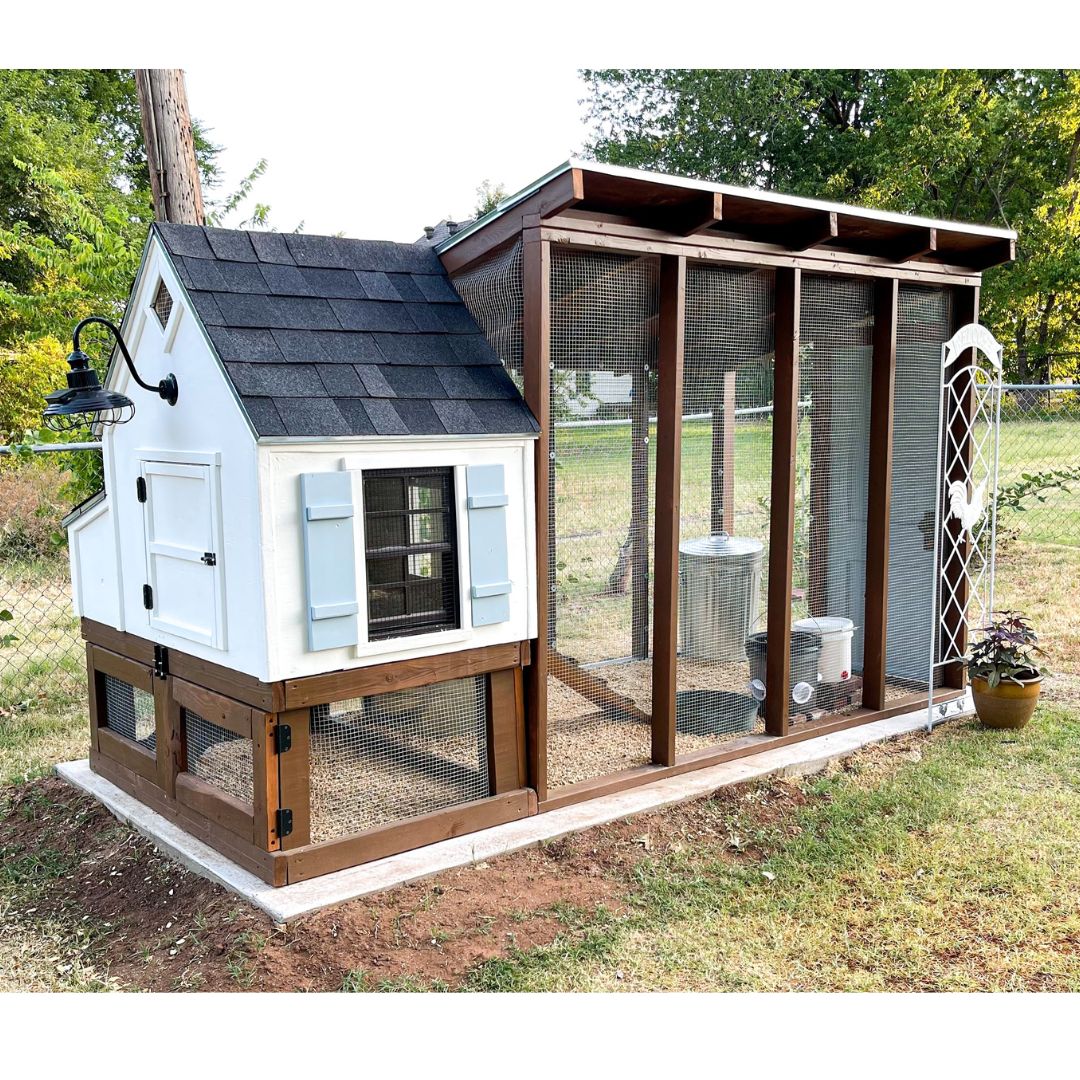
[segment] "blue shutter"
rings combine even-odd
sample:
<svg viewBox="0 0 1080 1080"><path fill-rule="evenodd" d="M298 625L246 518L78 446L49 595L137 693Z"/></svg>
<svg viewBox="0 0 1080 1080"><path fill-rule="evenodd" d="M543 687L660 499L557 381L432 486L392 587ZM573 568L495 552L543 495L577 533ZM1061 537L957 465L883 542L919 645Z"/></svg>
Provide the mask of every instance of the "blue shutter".
<svg viewBox="0 0 1080 1080"><path fill-rule="evenodd" d="M509 596L511 585L509 580L506 518L507 497L503 465L467 466L467 508L468 512L472 618L473 626L491 625L508 620L510 616Z"/></svg>
<svg viewBox="0 0 1080 1080"><path fill-rule="evenodd" d="M316 651L358 644L358 608L356 580L351 472L321 472L301 475L301 502L308 609L308 649Z"/></svg>

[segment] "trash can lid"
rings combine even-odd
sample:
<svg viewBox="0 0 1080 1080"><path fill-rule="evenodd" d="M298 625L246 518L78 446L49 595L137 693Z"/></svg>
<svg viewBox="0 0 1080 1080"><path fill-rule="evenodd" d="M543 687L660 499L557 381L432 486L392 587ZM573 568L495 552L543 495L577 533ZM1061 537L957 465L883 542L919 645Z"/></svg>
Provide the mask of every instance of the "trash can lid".
<svg viewBox="0 0 1080 1080"><path fill-rule="evenodd" d="M823 616L821 617L812 617L799 620L792 624L794 629L822 634L830 634L854 631L854 624L852 620L844 617L836 616Z"/></svg>
<svg viewBox="0 0 1080 1080"><path fill-rule="evenodd" d="M745 557L762 553L764 546L762 542L752 538L729 536L723 532L706 537L690 539L680 543L680 554L709 558Z"/></svg>

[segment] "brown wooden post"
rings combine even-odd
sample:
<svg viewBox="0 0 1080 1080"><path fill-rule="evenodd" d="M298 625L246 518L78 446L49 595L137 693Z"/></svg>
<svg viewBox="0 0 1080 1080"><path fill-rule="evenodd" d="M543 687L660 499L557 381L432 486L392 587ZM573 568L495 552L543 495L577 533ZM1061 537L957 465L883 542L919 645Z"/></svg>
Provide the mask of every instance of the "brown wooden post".
<svg viewBox="0 0 1080 1080"><path fill-rule="evenodd" d="M768 597L765 726L768 734L778 736L787 735L790 709L790 688L791 594L792 590L799 383L799 362L801 294L801 269L781 268L776 271L774 392Z"/></svg>
<svg viewBox="0 0 1080 1080"><path fill-rule="evenodd" d="M970 541L961 523L954 518L942 523L944 531L949 532L956 542L949 545L956 554L951 560L944 560L941 569L943 585L940 595L939 611L943 628L940 639L954 640L959 650L966 650L967 639L966 616L968 601L968 582L965 569ZM955 479L967 480L972 454L970 423L974 408L974 385L969 376L965 384L956 386L956 394L961 404L944 418L946 459L952 459L955 467L942 477L943 489L936 494L944 506L943 493ZM960 288L955 291L952 332L979 320L979 287ZM966 667L956 661L946 666L944 676L946 686L961 689L966 686ZM972 350L967 350L955 357L944 374L946 386L954 373L973 362Z"/></svg>
<svg viewBox="0 0 1080 1080"><path fill-rule="evenodd" d="M135 75L156 220L176 223L202 225L205 219L192 125L187 102L183 72L178 69L137 69Z"/></svg>
<svg viewBox="0 0 1080 1080"><path fill-rule="evenodd" d="M551 538L549 529L553 510L551 491L552 482L550 400L551 326L551 303L550 292L551 258L550 243L540 239L540 229L529 229L524 234L523 263L523 367L526 401L541 427L535 447L536 556L537 637L532 646L532 662L526 673L526 715L528 770L529 781L541 801L547 797L547 712L549 621L553 603L551 588Z"/></svg>
<svg viewBox="0 0 1080 1080"><path fill-rule="evenodd" d="M176 799L176 779L178 774L186 769L186 745L181 716L181 708L174 698L172 691L173 681L172 676L164 678L154 677L153 687L156 725L155 729L158 772L158 784L170 799Z"/></svg>
<svg viewBox="0 0 1080 1080"><path fill-rule="evenodd" d="M873 352L871 377L865 595L863 655L863 707L880 710L885 705L889 572L890 518L892 466L892 442L898 311L898 279L885 279L875 282Z"/></svg>
<svg viewBox="0 0 1080 1080"><path fill-rule="evenodd" d="M487 680L486 721L488 748L488 766L489 794L494 795L519 790L523 784L519 772L519 745L524 735L520 692L520 667L489 673Z"/></svg>
<svg viewBox="0 0 1080 1080"><path fill-rule="evenodd" d="M99 747L98 740L98 732L105 719L104 692L101 682L98 678L93 656L94 646L88 641L85 648L86 654L86 665L88 684L88 699L90 730L90 744L92 751L97 751Z"/></svg>
<svg viewBox="0 0 1080 1080"><path fill-rule="evenodd" d="M682 256L662 256L660 271L655 530L655 558L653 649L652 762L662 765L674 765L676 749L676 702L680 516L686 261Z"/></svg>
<svg viewBox="0 0 1080 1080"><path fill-rule="evenodd" d="M291 810L293 818L293 830L289 835L280 838L280 849L287 850L305 846L310 842L310 708L298 708L278 713L277 720L279 724L288 724L291 730L291 746L288 751L278 755L278 789L281 808Z"/></svg>
<svg viewBox="0 0 1080 1080"><path fill-rule="evenodd" d="M253 844L261 849L271 851L280 849L281 843L276 831L276 812L280 806L278 757L275 745L276 715L252 709L251 716L253 772Z"/></svg>
<svg viewBox="0 0 1080 1080"><path fill-rule="evenodd" d="M711 492L711 531L714 535L720 533L734 534L734 457L736 372L731 370L723 372L720 393L713 406L712 421Z"/></svg>

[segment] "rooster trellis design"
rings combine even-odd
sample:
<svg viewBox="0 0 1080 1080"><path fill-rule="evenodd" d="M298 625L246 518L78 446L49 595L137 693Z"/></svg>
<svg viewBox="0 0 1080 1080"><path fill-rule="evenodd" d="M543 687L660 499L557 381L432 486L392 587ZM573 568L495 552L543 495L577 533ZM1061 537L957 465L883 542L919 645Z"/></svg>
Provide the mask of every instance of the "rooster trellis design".
<svg viewBox="0 0 1080 1080"><path fill-rule="evenodd" d="M935 565L941 568L939 580L934 583L929 687L930 721L944 717L947 706L932 707L936 670L961 661L966 651L969 627L986 624L994 607L996 518L1002 369L1002 347L985 327L970 323L943 345L939 405L939 451L936 489L939 493L934 526Z"/></svg>

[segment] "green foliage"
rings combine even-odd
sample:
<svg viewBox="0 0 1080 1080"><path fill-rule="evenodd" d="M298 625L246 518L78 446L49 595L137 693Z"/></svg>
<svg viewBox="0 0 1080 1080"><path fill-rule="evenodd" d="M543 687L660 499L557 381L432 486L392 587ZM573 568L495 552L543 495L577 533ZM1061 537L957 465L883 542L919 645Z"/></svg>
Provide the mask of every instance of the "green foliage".
<svg viewBox="0 0 1080 1080"><path fill-rule="evenodd" d="M1076 357L1066 358L1050 372L1048 356L1080 348L1080 177L1080 71L1035 70L812 70L606 69L584 71L594 138L589 149L601 161L949 219L959 218L1018 229L1018 260L986 273L982 317L1002 342L1012 343L1010 379L1023 382L1075 376Z"/></svg>
<svg viewBox="0 0 1080 1080"><path fill-rule="evenodd" d="M1040 662L1045 653L1038 645L1038 637L1025 616L1015 611L994 612L995 617L990 625L980 628L981 639L974 644L966 661L970 676L986 680L991 689L1004 681L1019 682L1036 674L1045 675L1048 671Z"/></svg>
<svg viewBox="0 0 1080 1080"><path fill-rule="evenodd" d="M0 345L13 346L25 339L49 336L65 341L72 323L93 310L116 317L135 271L152 214L134 84L130 72L71 70L0 70Z"/></svg>
<svg viewBox="0 0 1080 1080"><path fill-rule="evenodd" d="M502 183L494 183L486 179L476 189L477 202L474 211L474 215L479 218L495 209L502 200L506 198L507 192Z"/></svg>
<svg viewBox="0 0 1080 1080"><path fill-rule="evenodd" d="M0 348L0 385L4 388L0 399L0 439L5 443L21 437L28 430L36 429L40 423L44 395L63 385L67 369L65 349L55 337L47 336L24 341L19 349Z"/></svg>
<svg viewBox="0 0 1080 1080"><path fill-rule="evenodd" d="M264 158L259 160L249 173L241 180L235 191L218 200L206 200L205 205L206 225L217 227L227 227L243 229L269 229L270 206L266 204L256 202L250 211L249 215L234 223L227 222L251 197L257 180L263 176L268 166L267 160Z"/></svg>
<svg viewBox="0 0 1080 1080"><path fill-rule="evenodd" d="M1049 493L1056 491L1071 492L1070 483L1080 482L1080 465L1062 469L1052 470L1036 473L1022 473L1019 479L999 486L996 501L998 511L1009 509L1022 512L1028 509L1024 501L1032 499L1040 503L1045 503Z"/></svg>

